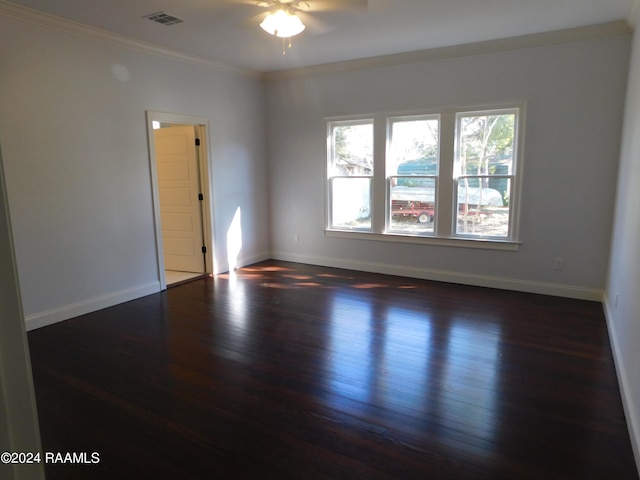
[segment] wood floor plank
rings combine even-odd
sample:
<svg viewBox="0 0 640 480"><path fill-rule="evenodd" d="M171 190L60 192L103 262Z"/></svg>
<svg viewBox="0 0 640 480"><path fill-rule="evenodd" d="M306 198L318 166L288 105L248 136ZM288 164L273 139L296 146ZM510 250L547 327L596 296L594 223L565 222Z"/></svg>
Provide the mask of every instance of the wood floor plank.
<svg viewBox="0 0 640 480"><path fill-rule="evenodd" d="M202 279L159 293L28 333L44 450L52 452L99 452L99 464L46 464L49 480L166 478L301 479L638 479L628 435L602 308L599 303L433 282L269 260L240 270L234 274Z"/></svg>

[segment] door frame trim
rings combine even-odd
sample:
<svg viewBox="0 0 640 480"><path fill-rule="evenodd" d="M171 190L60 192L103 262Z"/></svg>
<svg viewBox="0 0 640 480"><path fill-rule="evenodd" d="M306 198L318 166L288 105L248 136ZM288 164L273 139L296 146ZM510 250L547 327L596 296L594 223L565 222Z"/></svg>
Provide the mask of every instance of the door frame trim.
<svg viewBox="0 0 640 480"><path fill-rule="evenodd" d="M210 134L210 124L209 119L192 115L178 114L148 110L146 113L152 195L152 204L154 217L155 243L160 289L164 291L167 287L165 275L164 255L158 182L153 122L187 125L193 125L196 130L196 135L200 139L199 168L201 188L204 199L202 206L202 223L204 239L207 249L205 255L205 273L210 274L215 273L215 250L214 211L211 192L211 159L209 142Z"/></svg>

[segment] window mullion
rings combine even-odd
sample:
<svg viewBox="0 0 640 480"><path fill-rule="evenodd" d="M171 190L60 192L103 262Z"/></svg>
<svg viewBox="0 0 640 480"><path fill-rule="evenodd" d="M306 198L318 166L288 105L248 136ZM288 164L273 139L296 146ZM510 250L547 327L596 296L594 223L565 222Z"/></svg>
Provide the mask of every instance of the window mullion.
<svg viewBox="0 0 640 480"><path fill-rule="evenodd" d="M452 237L453 231L454 187L453 175L454 169L455 131L455 124L456 118L454 112L446 112L441 114L440 139L440 147L439 177L437 189L438 195L435 231L436 235L440 237Z"/></svg>
<svg viewBox="0 0 640 480"><path fill-rule="evenodd" d="M371 197L372 213L372 231L375 233L382 233L385 231L386 217L386 200L387 194L386 179L387 175L386 170L387 132L387 124L385 116L376 116L374 119L374 138L373 153L374 173L372 181Z"/></svg>

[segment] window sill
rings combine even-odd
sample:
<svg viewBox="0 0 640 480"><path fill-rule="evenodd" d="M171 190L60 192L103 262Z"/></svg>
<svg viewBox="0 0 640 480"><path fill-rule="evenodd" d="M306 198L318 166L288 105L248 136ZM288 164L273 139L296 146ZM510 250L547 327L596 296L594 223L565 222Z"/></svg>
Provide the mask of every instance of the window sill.
<svg viewBox="0 0 640 480"><path fill-rule="evenodd" d="M333 238L340 238L400 243L467 248L491 250L510 251L518 251L521 243L513 240L504 240L477 238L447 237L442 237L415 235L410 235L391 233L376 233L353 230L325 230L325 236Z"/></svg>

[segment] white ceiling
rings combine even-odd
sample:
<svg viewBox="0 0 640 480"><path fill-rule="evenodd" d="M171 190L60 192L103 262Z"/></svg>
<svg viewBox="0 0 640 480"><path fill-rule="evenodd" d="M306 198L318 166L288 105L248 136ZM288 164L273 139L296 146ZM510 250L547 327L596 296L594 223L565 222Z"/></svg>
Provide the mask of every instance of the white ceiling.
<svg viewBox="0 0 640 480"><path fill-rule="evenodd" d="M281 39L269 35L260 29L258 14L265 15L267 10L250 0L13 0L0 0L0 4L12 3L64 18L215 62L258 71L265 72L477 42L629 19L633 17L640 0L368 0L368 8L313 13L311 17L322 26L312 24L300 35L293 38L293 47L282 54L283 47ZM180 18L184 22L171 26L160 25L142 17L160 11Z"/></svg>

